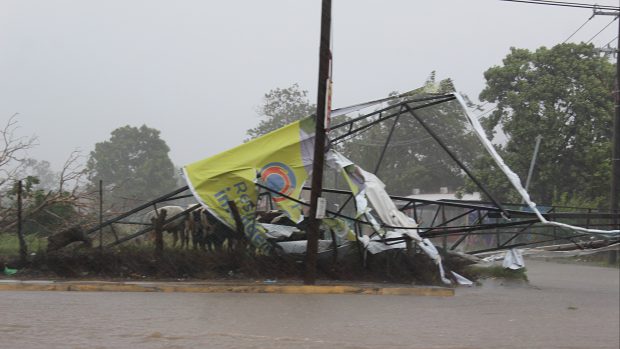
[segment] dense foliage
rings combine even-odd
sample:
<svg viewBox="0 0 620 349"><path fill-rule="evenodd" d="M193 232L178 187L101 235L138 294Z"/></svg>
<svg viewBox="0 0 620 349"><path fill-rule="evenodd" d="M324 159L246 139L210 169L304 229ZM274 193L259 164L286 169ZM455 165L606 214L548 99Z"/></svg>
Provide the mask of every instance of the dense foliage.
<svg viewBox="0 0 620 349"><path fill-rule="evenodd" d="M87 163L87 167L92 186L97 186L100 179L104 185L114 195L108 195L107 203L118 204L128 206L151 199L175 189L176 183L173 164L168 155L169 149L165 141L161 139L159 131L145 126L138 127L124 126L112 131L110 139L96 144Z"/></svg>
<svg viewBox="0 0 620 349"><path fill-rule="evenodd" d="M296 83L291 86L286 88L278 88L270 90L264 97L263 103L259 108L258 112L263 118L257 127L245 131L250 138L256 138L291 123L304 117L310 116L316 112L316 106L310 103L307 96L309 91L300 89Z"/></svg>
<svg viewBox="0 0 620 349"><path fill-rule="evenodd" d="M581 202L599 206L606 202L609 189L612 121L614 106L612 93L615 67L605 58L600 56L591 44L560 44L551 48L541 47L535 51L513 48L503 61L503 65L490 68L484 74L487 84L480 96L480 100L496 103L497 108L483 123L490 137L500 128L507 137L507 141L501 147L501 153L509 164L525 181L536 138L539 134L543 137L535 173L529 190L536 201L545 203ZM487 175L483 180L492 186L495 182L490 171L483 172ZM492 168L486 163L479 163L479 169ZM502 192L501 188L495 188L497 192Z"/></svg>

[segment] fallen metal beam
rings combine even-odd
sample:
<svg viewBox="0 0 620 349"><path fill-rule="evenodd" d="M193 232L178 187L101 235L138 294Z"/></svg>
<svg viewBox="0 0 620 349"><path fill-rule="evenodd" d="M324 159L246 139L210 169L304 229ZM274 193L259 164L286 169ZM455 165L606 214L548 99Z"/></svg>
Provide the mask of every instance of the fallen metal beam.
<svg viewBox="0 0 620 349"><path fill-rule="evenodd" d="M188 189L188 186L184 186L169 193L161 196L120 215L106 221L101 224L91 228L86 231L85 234L89 235L108 225L116 222L131 215L140 211L156 203L164 201L173 196Z"/></svg>

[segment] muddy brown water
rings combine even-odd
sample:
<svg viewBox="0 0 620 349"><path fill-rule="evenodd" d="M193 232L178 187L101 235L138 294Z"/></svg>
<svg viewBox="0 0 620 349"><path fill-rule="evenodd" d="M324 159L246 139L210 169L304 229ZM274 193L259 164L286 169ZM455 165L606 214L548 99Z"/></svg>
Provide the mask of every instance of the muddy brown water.
<svg viewBox="0 0 620 349"><path fill-rule="evenodd" d="M618 269L527 260L530 285L502 285L493 281L481 287L457 289L456 296L448 298L404 296L244 294L135 293L73 292L0 292L0 348L297 348L620 348L620 290Z"/></svg>

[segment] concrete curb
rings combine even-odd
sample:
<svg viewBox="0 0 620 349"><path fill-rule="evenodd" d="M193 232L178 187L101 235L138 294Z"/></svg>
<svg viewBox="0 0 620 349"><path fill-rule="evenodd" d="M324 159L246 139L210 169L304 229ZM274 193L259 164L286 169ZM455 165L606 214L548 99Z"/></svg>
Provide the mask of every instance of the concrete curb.
<svg viewBox="0 0 620 349"><path fill-rule="evenodd" d="M280 285L268 284L233 284L197 282L130 282L82 281L40 281L0 280L0 291L69 291L92 292L168 292L211 293L264 293L287 294L349 294L382 295L436 296L443 297L454 296L454 289L441 287L412 286L408 287L389 287L374 285L316 285L284 284Z"/></svg>

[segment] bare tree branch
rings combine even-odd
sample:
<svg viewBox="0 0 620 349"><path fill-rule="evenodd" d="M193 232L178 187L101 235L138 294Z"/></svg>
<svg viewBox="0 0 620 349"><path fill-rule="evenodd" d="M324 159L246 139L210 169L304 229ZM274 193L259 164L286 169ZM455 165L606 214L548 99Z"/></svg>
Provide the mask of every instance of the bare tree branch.
<svg viewBox="0 0 620 349"><path fill-rule="evenodd" d="M17 119L18 113L14 113L0 131L0 189L13 180L23 164L24 158L26 151L37 144L37 140L36 136L26 137L19 137L15 134L18 128L17 123Z"/></svg>
<svg viewBox="0 0 620 349"><path fill-rule="evenodd" d="M36 204L33 202L29 205L24 205L26 209L22 216L25 219L29 219L40 212L44 212L53 205L60 204L67 204L72 206L81 217L91 212L95 202L95 192L86 190L82 182L86 174L82 155L79 151L75 150L69 156L65 162L60 173L57 184L55 189L47 191L44 196L38 200ZM6 230L11 229L17 224L14 209L8 209L0 213L0 226Z"/></svg>

